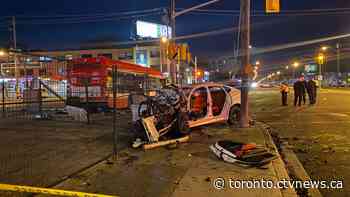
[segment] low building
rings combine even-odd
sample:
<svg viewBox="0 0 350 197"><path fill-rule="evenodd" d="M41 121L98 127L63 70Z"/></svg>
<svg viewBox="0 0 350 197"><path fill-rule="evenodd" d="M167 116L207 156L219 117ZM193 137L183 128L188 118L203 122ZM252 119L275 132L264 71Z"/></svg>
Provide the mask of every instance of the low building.
<svg viewBox="0 0 350 197"><path fill-rule="evenodd" d="M115 60L121 60L141 65L146 67L150 67L160 71L162 71L166 68L165 64L161 69L161 61L160 63L161 58L160 47L152 45L154 46L137 46L122 48L95 49L87 49L65 50L41 51L35 51L31 54L42 56L54 57L63 60L69 60L77 58L82 58L97 57L101 56L109 58Z"/></svg>

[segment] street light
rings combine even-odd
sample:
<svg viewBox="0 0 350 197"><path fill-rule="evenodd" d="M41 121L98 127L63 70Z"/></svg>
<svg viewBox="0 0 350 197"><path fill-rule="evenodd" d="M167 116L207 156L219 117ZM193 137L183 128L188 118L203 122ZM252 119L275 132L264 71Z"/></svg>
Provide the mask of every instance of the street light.
<svg viewBox="0 0 350 197"><path fill-rule="evenodd" d="M322 46L321 49L323 51L325 51L329 48L326 46Z"/></svg>
<svg viewBox="0 0 350 197"><path fill-rule="evenodd" d="M166 51L164 52L163 53L163 48L165 48L165 50L167 50L167 46L166 45L168 41L168 38L163 36L160 39L160 45L159 49L160 53L160 72L163 72L163 65L164 57L167 53ZM163 47L162 46L163 43L165 47ZM169 68L168 71L169 73ZM164 54L165 52L165 55Z"/></svg>
<svg viewBox="0 0 350 197"><path fill-rule="evenodd" d="M5 52L2 50L0 50L0 56L5 56Z"/></svg>
<svg viewBox="0 0 350 197"><path fill-rule="evenodd" d="M161 36L161 42L163 43L167 43L168 42L168 38L163 36L162 38Z"/></svg>
<svg viewBox="0 0 350 197"><path fill-rule="evenodd" d="M288 64L285 68L286 69L288 70L289 68Z"/></svg>
<svg viewBox="0 0 350 197"><path fill-rule="evenodd" d="M295 79L296 75L296 68L299 67L300 64L298 62L294 62L293 65L294 69L293 70L293 76Z"/></svg>
<svg viewBox="0 0 350 197"><path fill-rule="evenodd" d="M277 71L277 75L280 75L282 73L279 71Z"/></svg>
<svg viewBox="0 0 350 197"><path fill-rule="evenodd" d="M256 63L255 63L257 66L260 65L260 61L256 61Z"/></svg>
<svg viewBox="0 0 350 197"><path fill-rule="evenodd" d="M293 64L294 68L296 68L300 65L299 64L298 62L294 62Z"/></svg>

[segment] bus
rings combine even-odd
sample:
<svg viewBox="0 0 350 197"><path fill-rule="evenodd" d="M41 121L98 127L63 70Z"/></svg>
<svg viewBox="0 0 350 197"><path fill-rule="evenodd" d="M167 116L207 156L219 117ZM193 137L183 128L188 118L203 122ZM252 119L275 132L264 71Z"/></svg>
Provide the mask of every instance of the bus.
<svg viewBox="0 0 350 197"><path fill-rule="evenodd" d="M105 57L98 57L96 58L81 58L72 60L68 65L68 99L69 103L74 103L73 105L85 105L88 98L89 107L106 108L111 108L113 105L113 88L112 84L113 80L113 66L115 71L114 75L116 87L116 105L117 109L128 108L128 96L132 93L143 93L147 91L159 89L162 85L163 79L161 72L154 69L131 63L117 60L112 60Z"/></svg>

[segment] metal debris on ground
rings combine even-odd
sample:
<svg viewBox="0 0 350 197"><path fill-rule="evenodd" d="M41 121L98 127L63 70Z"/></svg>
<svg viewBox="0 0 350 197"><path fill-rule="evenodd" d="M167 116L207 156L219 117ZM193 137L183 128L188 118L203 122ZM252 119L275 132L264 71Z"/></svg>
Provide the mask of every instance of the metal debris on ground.
<svg viewBox="0 0 350 197"><path fill-rule="evenodd" d="M230 163L234 163L247 166L263 166L278 158L277 154L272 153L266 148L252 143L248 144L225 140L223 141L219 141L214 144L210 146L210 150L220 159L226 162Z"/></svg>
<svg viewBox="0 0 350 197"><path fill-rule="evenodd" d="M142 101L137 105L133 104L131 108L133 116L134 126L134 131L137 133L136 138L132 146L135 148L143 146L145 150L161 146L188 141L188 136L182 137L188 132L183 125L186 119L187 102L185 97L181 90L175 86L168 86L155 92L155 96L145 96L145 99L137 99Z"/></svg>

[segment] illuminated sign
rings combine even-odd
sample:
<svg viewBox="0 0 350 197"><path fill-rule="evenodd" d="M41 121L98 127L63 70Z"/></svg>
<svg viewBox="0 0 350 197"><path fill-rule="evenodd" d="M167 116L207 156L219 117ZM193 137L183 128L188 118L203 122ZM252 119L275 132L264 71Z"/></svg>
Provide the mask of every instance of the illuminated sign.
<svg viewBox="0 0 350 197"><path fill-rule="evenodd" d="M44 56L40 56L39 59L40 62L51 62L52 60L52 58Z"/></svg>
<svg viewBox="0 0 350 197"><path fill-rule="evenodd" d="M313 64L308 64L310 65L305 65L305 72L310 73L315 73L317 70L317 66Z"/></svg>
<svg viewBox="0 0 350 197"><path fill-rule="evenodd" d="M143 65L141 66L149 67L148 64L148 59L147 50L137 50L136 53L136 64Z"/></svg>
<svg viewBox="0 0 350 197"><path fill-rule="evenodd" d="M153 23L146 22L142 21L136 21L136 26L137 36L144 38L157 38L164 37L171 38L171 29L169 26Z"/></svg>

